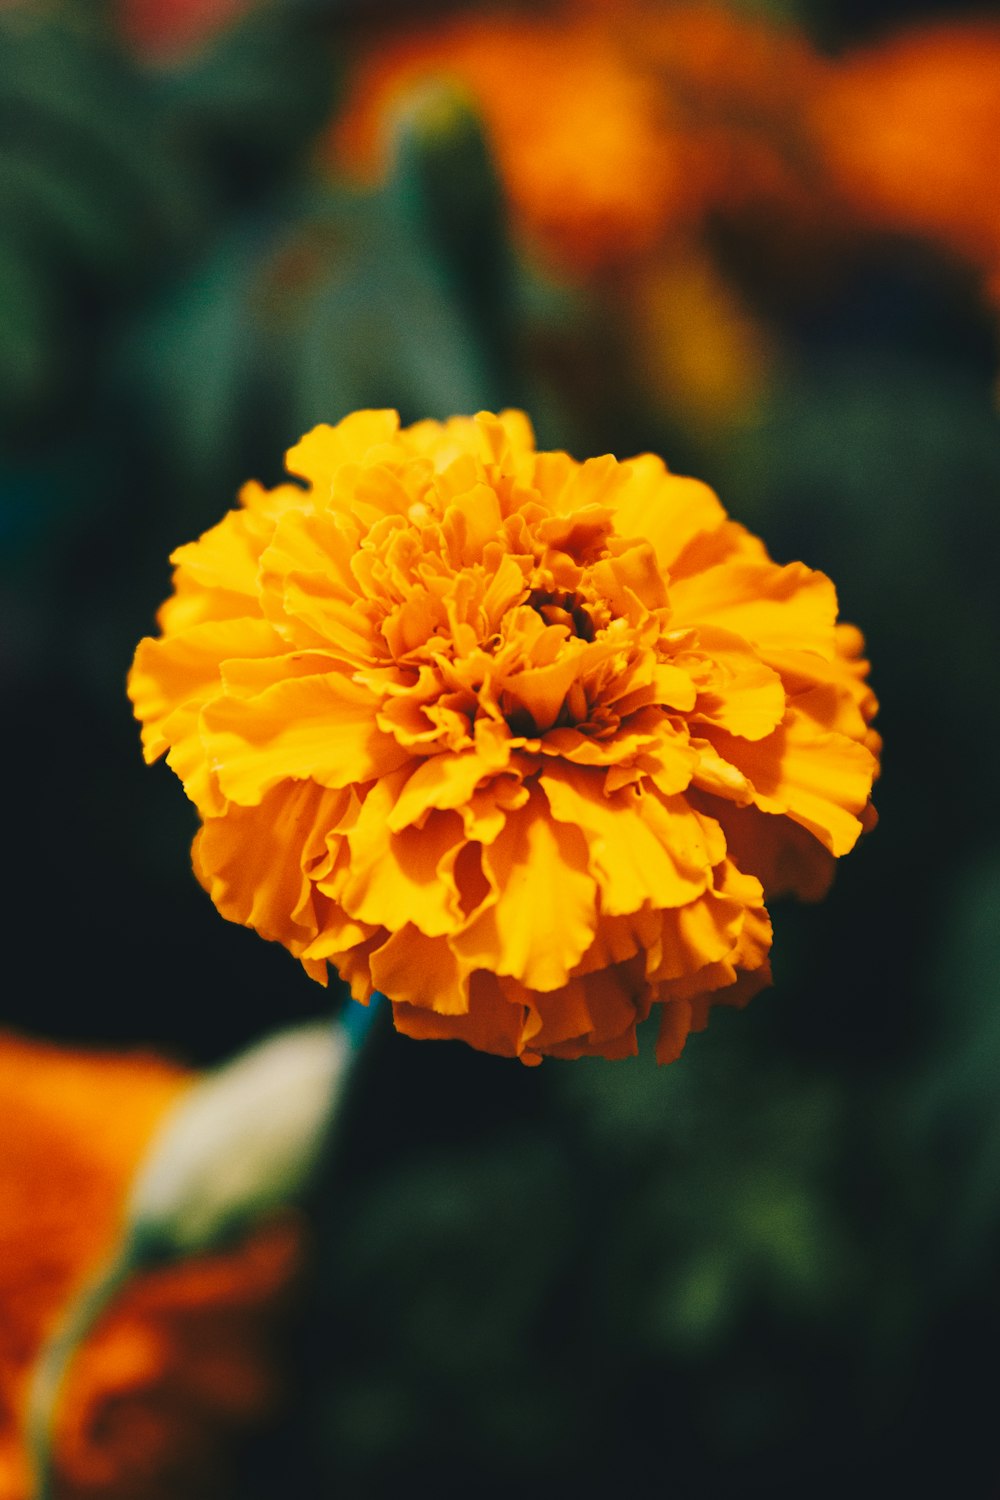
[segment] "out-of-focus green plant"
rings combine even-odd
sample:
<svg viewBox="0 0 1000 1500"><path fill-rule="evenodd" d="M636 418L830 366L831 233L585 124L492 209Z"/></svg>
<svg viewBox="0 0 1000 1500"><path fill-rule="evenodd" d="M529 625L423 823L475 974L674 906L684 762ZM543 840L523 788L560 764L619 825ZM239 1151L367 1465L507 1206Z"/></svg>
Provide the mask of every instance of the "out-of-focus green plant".
<svg viewBox="0 0 1000 1500"><path fill-rule="evenodd" d="M315 178L271 204L267 217L244 220L144 321L132 346L142 387L150 393L155 425L163 431L180 474L218 461L266 424L278 445L333 413L371 406L396 406L405 412L436 415L508 404L518 395L512 345L521 311L517 271L506 240L499 190L480 126L462 98L445 87L421 94L398 126L396 168L383 190L366 194Z"/></svg>
<svg viewBox="0 0 1000 1500"><path fill-rule="evenodd" d="M0 418L6 426L40 417L81 373L80 363L96 357L89 338L94 299L113 304L140 286L157 261L178 250L196 222L199 196L189 167L170 138L162 108L93 16L17 3L0 10L0 117L5 122L0 144Z"/></svg>

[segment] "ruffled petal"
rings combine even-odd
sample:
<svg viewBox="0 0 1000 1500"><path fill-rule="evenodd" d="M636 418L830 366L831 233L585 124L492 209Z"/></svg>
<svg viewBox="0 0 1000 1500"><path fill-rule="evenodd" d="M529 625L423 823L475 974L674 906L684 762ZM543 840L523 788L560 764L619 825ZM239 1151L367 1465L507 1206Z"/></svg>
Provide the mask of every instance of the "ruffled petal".
<svg viewBox="0 0 1000 1500"><path fill-rule="evenodd" d="M509 745L505 736L492 736L481 740L481 745L464 753L435 755L419 763L402 787L388 816L389 827L396 831L415 825L419 826L430 810L459 809L470 802L477 788L505 769L510 759Z"/></svg>
<svg viewBox="0 0 1000 1500"><path fill-rule="evenodd" d="M470 969L457 958L447 941L423 933L412 923L406 922L371 954L371 971L373 982L379 991L391 996L394 1003L430 1010L441 1016L455 1017L467 1014L470 1008L469 991Z"/></svg>
<svg viewBox="0 0 1000 1500"><path fill-rule="evenodd" d="M325 502L331 498L335 476L344 465L364 458L372 449L391 442L399 428L399 414L392 410L365 410L350 414L335 426L318 424L287 452L286 463L287 471L308 481L318 500Z"/></svg>
<svg viewBox="0 0 1000 1500"><path fill-rule="evenodd" d="M652 544L660 567L667 572L689 542L700 534L713 532L726 521L726 512L711 488L699 480L671 474L660 458L648 453L621 464L629 481L616 495L616 529L621 536L644 538Z"/></svg>
<svg viewBox="0 0 1000 1500"><path fill-rule="evenodd" d="M834 626L838 609L835 588L825 575L796 562L781 568L769 562L740 561L727 563L674 582L670 592L675 626L714 625L738 635L766 653L769 648L812 651L830 660L835 650Z"/></svg>
<svg viewBox="0 0 1000 1500"><path fill-rule="evenodd" d="M207 706L202 715L202 738L206 756L215 771L223 794L245 807L258 803L272 787L284 780L310 778L329 788L341 788L375 779L399 768L409 757L393 738L382 733L374 723L378 700L371 691L334 671L316 677L281 681L250 700L222 696Z"/></svg>
<svg viewBox="0 0 1000 1500"><path fill-rule="evenodd" d="M637 1052L636 1025L647 1014L649 987L644 980L642 961L613 964L602 971L575 977L559 991L534 996L530 1003L529 1018L524 1031L525 1055L535 1054L569 1058L591 1055L626 1057Z"/></svg>
<svg viewBox="0 0 1000 1500"><path fill-rule="evenodd" d="M709 722L741 738L757 740L772 732L781 721L785 710L786 690L781 676L761 659L745 641L729 632L712 626L699 628L696 647L680 653L678 659L687 666L699 689L691 720Z"/></svg>
<svg viewBox="0 0 1000 1500"><path fill-rule="evenodd" d="M472 975L469 987L469 1005L466 1013L444 1015L424 1007L403 1002L394 1004L393 1011L396 1029L407 1036L417 1039L451 1039L460 1040L480 1050L508 1057L517 1057L522 1050L522 1036L525 1014L524 1007L506 999L495 976L481 971Z"/></svg>
<svg viewBox="0 0 1000 1500"><path fill-rule="evenodd" d="M552 821L544 798L535 790L525 805L509 813L503 829L492 844L483 849L483 869L496 894L496 902L451 942L456 951L478 968L493 968L497 974L514 977L531 990L559 989L591 943L596 922L596 887L587 870L587 845L580 831Z"/></svg>
<svg viewBox="0 0 1000 1500"><path fill-rule="evenodd" d="M600 890L602 913L609 916L636 912L647 902L659 907L682 905L699 895L706 885L710 863L707 850L700 839L696 816L677 802L671 808L655 794L640 795L632 786L606 796L601 772L556 763L543 771L539 779L555 821L581 830L586 839L586 866ZM690 819L691 827L682 834L679 826Z"/></svg>
<svg viewBox="0 0 1000 1500"><path fill-rule="evenodd" d="M358 530L338 514L325 513L291 517L277 525L271 542L260 557L259 592L261 609L279 634L297 647L317 647L331 651L353 666L373 664L381 658L371 620L363 608L351 563L359 538Z"/></svg>
<svg viewBox="0 0 1000 1500"><path fill-rule="evenodd" d="M141 726L146 761L154 761L170 746L196 730L198 710L219 689L220 664L228 659L268 656L282 649L282 643L265 620L244 618L212 620L161 638L145 638L139 643L128 679L128 691Z"/></svg>
<svg viewBox="0 0 1000 1500"><path fill-rule="evenodd" d="M319 935L324 898L316 893L304 867L323 850L327 829L338 820L349 797L347 792L327 791L309 782L291 782L277 787L255 807L229 806L223 815L206 819L194 843L193 854L195 873L221 913L230 920L255 929L265 938L283 942L298 954Z"/></svg>
<svg viewBox="0 0 1000 1500"><path fill-rule="evenodd" d="M755 805L765 812L785 814L814 834L831 853L838 857L850 851L862 831L860 815L867 804L877 764L868 749L844 736L821 728L792 704L781 727L765 739L751 743L712 729L709 737L722 758L732 763L753 784Z"/></svg>
<svg viewBox="0 0 1000 1500"><path fill-rule="evenodd" d="M409 827L395 833L388 827L387 816L394 803L400 772L374 783L352 827L346 835L351 856L343 879L336 880L335 895L349 914L362 922L391 927L404 912L410 924L431 939L457 930L465 922L454 871L457 858L465 844L464 824L457 811L431 812L420 829Z"/></svg>

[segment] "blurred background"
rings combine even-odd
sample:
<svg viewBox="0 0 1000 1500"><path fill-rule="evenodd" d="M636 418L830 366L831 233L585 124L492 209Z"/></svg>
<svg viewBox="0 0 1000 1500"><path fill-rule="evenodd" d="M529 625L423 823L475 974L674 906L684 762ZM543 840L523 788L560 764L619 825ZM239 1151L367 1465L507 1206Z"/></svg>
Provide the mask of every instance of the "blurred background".
<svg viewBox="0 0 1000 1500"><path fill-rule="evenodd" d="M414 1484L440 1496L638 1493L689 1495L999 1494L993 1365L1000 1324L1000 845L997 840L1000 255L1000 11L925 0L609 0L457 5L359 0L5 0L0 6L0 678L5 726L8 970L0 1026L67 1044L146 1048L199 1067L331 1002L284 951L220 920L189 870L194 816L167 767L144 768L123 682L133 651L169 589L169 551L217 521L247 477L277 482L283 453L310 425L367 404L398 407L404 421L518 404L533 416L540 444L584 456L650 450L714 485L731 514L764 537L774 557L825 569L867 638L886 745L877 830L851 855L823 906L775 908L774 986L742 1013L718 1012L677 1064L577 1062L529 1070L464 1049L375 1034L314 1213L314 1251L285 1415L245 1453L238 1494L380 1500Z"/></svg>

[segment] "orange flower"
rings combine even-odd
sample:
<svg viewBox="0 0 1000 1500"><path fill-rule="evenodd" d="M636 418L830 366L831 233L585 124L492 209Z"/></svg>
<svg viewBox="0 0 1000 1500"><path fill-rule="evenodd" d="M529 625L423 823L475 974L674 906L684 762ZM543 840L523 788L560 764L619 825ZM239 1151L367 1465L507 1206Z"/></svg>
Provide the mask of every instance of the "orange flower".
<svg viewBox="0 0 1000 1500"><path fill-rule="evenodd" d="M569 0L531 15L469 13L369 34L349 75L345 98L322 148L335 168L369 181L386 173L394 115L420 85L448 79L470 95L489 133L518 241L563 275L597 282L610 299L608 322L622 331L645 394L691 424L712 426L745 416L767 385L773 364L771 343L718 263L714 233L722 216L743 230L765 234L773 261L773 219L781 217L783 257L796 272L817 242L829 239L828 209L816 192L811 156L804 139L805 106L826 66L797 31L740 15L708 0L666 7L641 0Z"/></svg>
<svg viewBox="0 0 1000 1500"><path fill-rule="evenodd" d="M125 1291L85 1345L70 1371L57 1416L57 1494L64 1500L100 1495L103 1500L173 1500L178 1495L216 1497L226 1442L242 1427L265 1416L274 1399L272 1361L268 1356L269 1327L293 1269L298 1230L288 1225L268 1231L237 1250L146 1274ZM191 1074L152 1058L77 1053L0 1034L0 1107L3 1117L0 1188L0 1498L28 1500L33 1490L22 1430L32 1370L41 1346L53 1335L67 1307L113 1250L128 1184L163 1116L188 1085Z"/></svg>
<svg viewBox="0 0 1000 1500"><path fill-rule="evenodd" d="M656 243L665 224L691 221L699 208L701 171L686 137L677 131L676 105L647 71L631 64L600 21L556 15L521 16L458 15L437 23L378 38L355 72L344 109L328 144L337 165L371 178L382 174L393 109L413 88L429 80L450 79L472 93L491 134L517 228L560 267L589 273L640 255Z"/></svg>
<svg viewBox="0 0 1000 1500"><path fill-rule="evenodd" d="M487 124L519 231L560 268L587 275L624 266L655 249L668 236L699 234L710 211L751 201L805 196L799 136L802 107L824 65L798 33L734 14L716 3L696 3L668 7L631 0L624 4L569 4L532 15L466 14L373 37L354 68L342 112L328 140L332 160L343 169L372 178L383 173L393 111L412 89L432 79L452 79L471 93Z"/></svg>
<svg viewBox="0 0 1000 1500"><path fill-rule="evenodd" d="M866 820L878 744L866 727L874 709L857 631L836 624L835 588L821 573L771 562L762 544L731 521L706 485L673 475L651 454L625 462L536 452L528 421L517 411L400 428L394 411L364 411L310 432L286 457L306 486L244 487L241 508L175 555L175 591L158 616L163 636L140 642L129 684L149 761L166 756L202 815L194 868L222 914L285 944L321 983L330 959L363 1001L377 988L392 997L397 1028L416 1037L460 1037L480 1049L523 1058L633 1053L636 1023L661 1004L660 1059L672 1059L715 1000L739 1004L766 981L770 930L764 895L779 888L817 895Z"/></svg>
<svg viewBox="0 0 1000 1500"><path fill-rule="evenodd" d="M873 48L843 57L815 101L815 123L834 182L855 213L876 226L934 237L986 271L1000 297L1000 208L997 185L1000 180L1000 22L985 19L929 24L891 36Z"/></svg>

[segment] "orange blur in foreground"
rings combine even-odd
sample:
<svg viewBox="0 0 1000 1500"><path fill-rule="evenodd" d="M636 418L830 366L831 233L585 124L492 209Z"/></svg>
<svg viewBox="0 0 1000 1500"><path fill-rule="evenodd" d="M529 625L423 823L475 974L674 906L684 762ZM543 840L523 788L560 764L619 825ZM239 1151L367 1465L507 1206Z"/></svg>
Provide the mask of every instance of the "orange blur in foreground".
<svg viewBox="0 0 1000 1500"><path fill-rule="evenodd" d="M289 1223L255 1237L238 1249L148 1273L126 1288L80 1352L70 1372L57 1415L57 1496L62 1500L173 1500L224 1495L234 1437L269 1414L277 1396L271 1346L282 1303L297 1262L299 1231ZM23 1420L34 1361L75 1295L99 1269L115 1245L126 1189L161 1120L192 1079L191 1074L154 1058L68 1051L0 1034L0 1112L4 1125L0 1158L0 1500L30 1500L32 1486L23 1439Z"/></svg>

